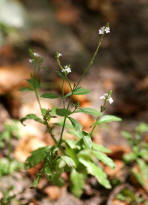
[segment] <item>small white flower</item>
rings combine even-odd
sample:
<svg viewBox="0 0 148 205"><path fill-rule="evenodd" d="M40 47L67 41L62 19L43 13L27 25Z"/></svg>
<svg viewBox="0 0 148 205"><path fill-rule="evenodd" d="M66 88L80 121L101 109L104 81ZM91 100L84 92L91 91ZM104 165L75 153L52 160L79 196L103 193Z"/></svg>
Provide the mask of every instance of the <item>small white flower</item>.
<svg viewBox="0 0 148 205"><path fill-rule="evenodd" d="M109 33L110 33L110 27L108 25L105 29L106 34Z"/></svg>
<svg viewBox="0 0 148 205"><path fill-rule="evenodd" d="M108 94L109 93L105 93L104 95L99 98L101 99L105 99Z"/></svg>
<svg viewBox="0 0 148 205"><path fill-rule="evenodd" d="M58 52L57 55L58 58L62 56L62 53Z"/></svg>
<svg viewBox="0 0 148 205"><path fill-rule="evenodd" d="M66 66L68 65L64 66L64 69L62 69L62 72L67 73L67 74L71 72L71 70L70 66Z"/></svg>
<svg viewBox="0 0 148 205"><path fill-rule="evenodd" d="M100 97L101 100L105 100L107 97L107 101L111 104L113 103L113 100L111 96L107 96L110 94L106 93L104 95Z"/></svg>
<svg viewBox="0 0 148 205"><path fill-rule="evenodd" d="M99 34L101 35L105 33L105 26L101 27L99 30Z"/></svg>
<svg viewBox="0 0 148 205"><path fill-rule="evenodd" d="M33 61L33 59L29 59L29 63L32 63Z"/></svg>
<svg viewBox="0 0 148 205"><path fill-rule="evenodd" d="M104 26L100 28L99 31L99 35L102 35L106 33L106 34L109 33L110 33L110 27L108 26L106 27Z"/></svg>
<svg viewBox="0 0 148 205"><path fill-rule="evenodd" d="M111 105L113 102L112 96L111 98L110 96L108 100Z"/></svg>
<svg viewBox="0 0 148 205"><path fill-rule="evenodd" d="M35 57L39 57L39 54L35 52L33 54Z"/></svg>

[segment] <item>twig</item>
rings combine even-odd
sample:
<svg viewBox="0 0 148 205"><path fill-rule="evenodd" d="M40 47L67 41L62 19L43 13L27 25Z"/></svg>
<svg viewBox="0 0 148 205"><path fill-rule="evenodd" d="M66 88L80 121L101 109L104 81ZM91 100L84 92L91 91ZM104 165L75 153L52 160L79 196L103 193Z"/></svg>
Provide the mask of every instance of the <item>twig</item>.
<svg viewBox="0 0 148 205"><path fill-rule="evenodd" d="M133 187L128 184L124 184L120 185L116 187L115 188L111 193L108 200L106 205L113 205L112 202L116 195L120 192L125 188L127 188L131 190L132 192L134 190Z"/></svg>

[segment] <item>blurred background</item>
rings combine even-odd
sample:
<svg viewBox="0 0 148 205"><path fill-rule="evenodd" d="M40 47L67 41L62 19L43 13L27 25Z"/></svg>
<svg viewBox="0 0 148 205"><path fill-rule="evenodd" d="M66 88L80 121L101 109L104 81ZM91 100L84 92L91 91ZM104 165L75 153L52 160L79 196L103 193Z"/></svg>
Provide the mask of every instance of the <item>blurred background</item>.
<svg viewBox="0 0 148 205"><path fill-rule="evenodd" d="M120 0L1 0L0 5L0 92L2 96L12 92L16 87L20 87L23 76L27 74L31 68L28 62L29 57L27 49L31 48L40 54L45 59L45 65L49 68L42 73L43 79L50 83L49 87L53 86L51 82L56 78L55 70L57 66L55 60L55 52L60 51L63 55L63 63L72 65L72 71L71 79L77 80L82 71L88 63L90 58L96 47L99 40L98 29L109 21L111 29L111 33L105 36L100 52L95 62L83 83L90 88L93 93L91 101L97 106L98 104L98 97L105 91L112 89L116 100L112 112L128 117L133 117L141 116L148 120L147 114L148 106L148 77L147 75L148 71L147 67L148 63L147 52L148 48L147 43L148 26L147 22L148 18L148 0L132 0L128 1Z"/></svg>

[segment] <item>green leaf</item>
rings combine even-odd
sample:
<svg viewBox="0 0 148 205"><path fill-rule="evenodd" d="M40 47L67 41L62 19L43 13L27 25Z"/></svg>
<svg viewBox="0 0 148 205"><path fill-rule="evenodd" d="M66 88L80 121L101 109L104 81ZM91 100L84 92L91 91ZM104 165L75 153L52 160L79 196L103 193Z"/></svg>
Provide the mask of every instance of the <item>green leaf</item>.
<svg viewBox="0 0 148 205"><path fill-rule="evenodd" d="M69 128L71 129L68 129L68 133L69 133L79 138L82 138L82 133L81 133L73 128Z"/></svg>
<svg viewBox="0 0 148 205"><path fill-rule="evenodd" d="M91 92L87 89L81 88L79 87L75 89L74 88L73 92L70 92L63 97L68 97L72 95L84 95L89 93Z"/></svg>
<svg viewBox="0 0 148 205"><path fill-rule="evenodd" d="M123 158L124 162L129 163L132 161L134 161L137 157L137 155L133 152L125 154L124 154Z"/></svg>
<svg viewBox="0 0 148 205"><path fill-rule="evenodd" d="M85 184L85 178L83 174L78 172L74 169L72 169L70 176L71 185L70 188L71 192L77 197L80 197L82 195Z"/></svg>
<svg viewBox="0 0 148 205"><path fill-rule="evenodd" d="M66 165L65 159L64 161L61 157L58 161L58 168L63 169Z"/></svg>
<svg viewBox="0 0 148 205"><path fill-rule="evenodd" d="M66 147L65 154L68 156L74 161L75 165L78 165L79 162L78 161L77 153L76 150L73 149L69 147Z"/></svg>
<svg viewBox="0 0 148 205"><path fill-rule="evenodd" d="M80 108L74 112L81 112L95 116L100 116L103 114L97 110L93 108Z"/></svg>
<svg viewBox="0 0 148 205"><path fill-rule="evenodd" d="M140 157L141 157L146 160L148 160L148 149L144 148L142 148L138 151L140 152L138 153Z"/></svg>
<svg viewBox="0 0 148 205"><path fill-rule="evenodd" d="M144 182L142 177L141 174L132 170L132 173L140 184L143 186L144 186L145 182Z"/></svg>
<svg viewBox="0 0 148 205"><path fill-rule="evenodd" d="M87 148L91 149L92 147L92 141L90 135L86 132L83 131L83 140L86 147Z"/></svg>
<svg viewBox="0 0 148 205"><path fill-rule="evenodd" d="M87 168L89 174L93 175L94 176L95 176L99 183L105 187L106 188L110 189L111 187L111 185L108 179L107 180L107 176L105 172L99 167L93 163L85 160L82 158L79 159L82 164Z"/></svg>
<svg viewBox="0 0 148 205"><path fill-rule="evenodd" d="M23 87L25 88L20 88L19 91L33 91L33 89L29 87Z"/></svg>
<svg viewBox="0 0 148 205"><path fill-rule="evenodd" d="M137 161L141 174L142 177L144 182L148 182L148 164L142 159L137 159Z"/></svg>
<svg viewBox="0 0 148 205"><path fill-rule="evenodd" d="M136 127L136 131L141 133L146 132L148 132L148 124L144 123L141 123Z"/></svg>
<svg viewBox="0 0 148 205"><path fill-rule="evenodd" d="M57 109L59 108L56 109L56 114L60 116L67 116L71 114L71 111L67 109L61 108Z"/></svg>
<svg viewBox="0 0 148 205"><path fill-rule="evenodd" d="M106 115L102 116L97 122L96 120L96 124L99 124L112 122L117 121L121 121L122 119L113 115Z"/></svg>
<svg viewBox="0 0 148 205"><path fill-rule="evenodd" d="M91 92L87 89L85 89L83 88L79 87L77 88L73 91L73 95L84 95L89 93Z"/></svg>
<svg viewBox="0 0 148 205"><path fill-rule="evenodd" d="M77 143L77 141L73 140L64 140L64 141L70 148L74 149L78 149L79 151L80 147Z"/></svg>
<svg viewBox="0 0 148 205"><path fill-rule="evenodd" d="M76 120L74 118L68 117L68 118L71 122L73 126L76 130L81 131L82 129L82 127L80 123Z"/></svg>
<svg viewBox="0 0 148 205"><path fill-rule="evenodd" d="M112 168L115 168L115 165L112 159L110 158L105 154L101 152L97 151L92 151L92 152L98 160L102 161L102 162Z"/></svg>
<svg viewBox="0 0 148 205"><path fill-rule="evenodd" d="M106 153L111 153L111 151L103 146L98 144L93 143L92 145L94 150L95 150Z"/></svg>
<svg viewBox="0 0 148 205"><path fill-rule="evenodd" d="M36 176L33 182L33 187L36 188L42 175L43 170L41 169L37 175Z"/></svg>
<svg viewBox="0 0 148 205"><path fill-rule="evenodd" d="M132 136L129 132L125 131L122 131L122 133L123 137L124 137L128 140L132 140Z"/></svg>
<svg viewBox="0 0 148 205"><path fill-rule="evenodd" d="M23 118L20 120L23 125L23 122L27 120L27 119L31 119L41 123L44 124L44 121L40 118L38 117L34 114L29 114L27 115Z"/></svg>
<svg viewBox="0 0 148 205"><path fill-rule="evenodd" d="M76 167L75 161L71 158L65 155L64 155L60 158L64 160L66 164L70 167Z"/></svg>
<svg viewBox="0 0 148 205"><path fill-rule="evenodd" d="M50 115L52 116L56 116L56 109L58 109L54 106L50 111Z"/></svg>
<svg viewBox="0 0 148 205"><path fill-rule="evenodd" d="M28 79L27 81L31 86L33 89L37 89L40 88L40 81L32 75L31 74L31 79Z"/></svg>
<svg viewBox="0 0 148 205"><path fill-rule="evenodd" d="M40 148L36 150L31 153L31 156L28 157L25 163L26 168L29 169L27 168L31 168L38 164L46 157L47 153L51 148L53 146L47 146Z"/></svg>
<svg viewBox="0 0 148 205"><path fill-rule="evenodd" d="M45 93L44 95L43 93L40 97L44 98L48 98L52 99L59 98L59 95L58 95L54 93Z"/></svg>
<svg viewBox="0 0 148 205"><path fill-rule="evenodd" d="M92 157L91 152L89 149L83 149L83 150L79 152L77 156L78 156L78 160L81 162L79 159L83 158L84 159L87 161L92 161Z"/></svg>
<svg viewBox="0 0 148 205"><path fill-rule="evenodd" d="M127 197L125 196L121 193L120 193L116 195L116 198L121 201L126 201Z"/></svg>

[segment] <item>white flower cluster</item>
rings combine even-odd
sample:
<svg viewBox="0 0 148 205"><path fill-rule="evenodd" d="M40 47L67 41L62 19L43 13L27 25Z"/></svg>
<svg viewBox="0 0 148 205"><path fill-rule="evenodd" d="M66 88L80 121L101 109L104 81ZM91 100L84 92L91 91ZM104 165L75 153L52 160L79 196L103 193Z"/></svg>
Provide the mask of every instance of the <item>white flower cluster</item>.
<svg viewBox="0 0 148 205"><path fill-rule="evenodd" d="M65 68L62 69L62 72L67 74L71 72L71 70L70 66L67 65L63 67Z"/></svg>
<svg viewBox="0 0 148 205"><path fill-rule="evenodd" d="M35 52L33 52L33 56L35 57L39 57L39 54ZM31 63L32 64L34 60L35 59L29 59L29 63Z"/></svg>
<svg viewBox="0 0 148 205"><path fill-rule="evenodd" d="M104 95L99 98L105 100L107 98L108 94L109 93L105 93ZM113 100L111 96L109 96L107 100L111 105L113 102Z"/></svg>
<svg viewBox="0 0 148 205"><path fill-rule="evenodd" d="M99 31L99 35L102 35L106 33L106 34L110 33L110 27L108 26L104 27L106 26L104 26L100 28Z"/></svg>

